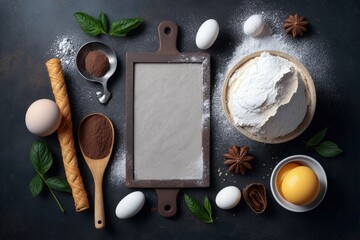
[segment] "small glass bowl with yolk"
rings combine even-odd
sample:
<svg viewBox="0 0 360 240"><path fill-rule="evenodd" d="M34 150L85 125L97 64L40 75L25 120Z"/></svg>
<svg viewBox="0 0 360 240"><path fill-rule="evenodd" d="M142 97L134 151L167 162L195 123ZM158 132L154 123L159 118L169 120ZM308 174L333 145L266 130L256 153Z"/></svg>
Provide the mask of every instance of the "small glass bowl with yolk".
<svg viewBox="0 0 360 240"><path fill-rule="evenodd" d="M297 212L305 212L313 209L319 205L325 196L327 188L327 180L325 172L321 165L314 159L308 156L302 155L295 155L286 158L277 164L272 173L270 180L270 185L272 193L275 199L281 206L290 211Z"/></svg>

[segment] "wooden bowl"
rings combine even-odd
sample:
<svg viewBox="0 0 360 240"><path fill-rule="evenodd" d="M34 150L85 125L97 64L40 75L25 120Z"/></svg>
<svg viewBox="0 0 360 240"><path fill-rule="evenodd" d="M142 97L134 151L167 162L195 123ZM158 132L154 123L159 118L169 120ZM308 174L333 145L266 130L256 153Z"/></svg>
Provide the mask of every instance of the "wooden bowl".
<svg viewBox="0 0 360 240"><path fill-rule="evenodd" d="M315 111L316 103L316 93L314 84L312 79L309 73L305 67L297 60L293 57L284 53L276 51L259 51L251 54L245 57L236 64L228 73L225 80L223 86L221 99L224 112L226 117L231 124L239 131L244 135L249 138L256 141L264 143L274 144L283 143L292 140L298 136L307 128L311 121L313 117ZM307 112L301 124L294 130L286 135L271 139L269 138L265 138L259 135L256 135L248 131L244 127L236 126L233 119L231 118L227 104L227 99L228 83L235 71L248 61L256 57L260 56L264 52L268 52L272 55L279 56L288 60L297 67L301 75L305 85L305 92L307 100Z"/></svg>

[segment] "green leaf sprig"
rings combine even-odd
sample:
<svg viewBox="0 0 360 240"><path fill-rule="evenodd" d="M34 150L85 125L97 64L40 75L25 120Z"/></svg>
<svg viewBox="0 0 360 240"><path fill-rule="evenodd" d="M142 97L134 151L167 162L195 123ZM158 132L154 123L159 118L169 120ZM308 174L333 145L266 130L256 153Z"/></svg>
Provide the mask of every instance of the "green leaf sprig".
<svg viewBox="0 0 360 240"><path fill-rule="evenodd" d="M326 157L335 157L344 151L337 145L337 144L331 141L327 140L323 140L327 132L328 128L325 128L318 133L307 141L304 143L309 147L314 148L321 156Z"/></svg>
<svg viewBox="0 0 360 240"><path fill-rule="evenodd" d="M188 208L192 214L205 223L213 223L214 221L212 217L212 210L210 201L208 197L206 195L204 199L204 204L202 205L194 198L191 196L185 193L184 196L185 202Z"/></svg>
<svg viewBox="0 0 360 240"><path fill-rule="evenodd" d="M112 23L108 32L108 22L105 14L101 12L98 19L87 14L83 12L76 12L74 15L81 29L85 32L91 36L97 36L101 34L114 36L119 37L124 37L131 31L138 27L142 23L143 19L141 18L128 18L117 21Z"/></svg>
<svg viewBox="0 0 360 240"><path fill-rule="evenodd" d="M29 184L29 188L31 192L33 197L36 197L42 190L45 184L47 186L55 200L61 211L64 213L64 210L56 196L53 190L65 192L71 192L70 186L66 180L58 177L52 177L46 178L45 175L53 164L53 160L52 155L48 147L43 143L38 141L33 143L31 147L30 154L30 158L31 162L37 173L36 177L33 177Z"/></svg>

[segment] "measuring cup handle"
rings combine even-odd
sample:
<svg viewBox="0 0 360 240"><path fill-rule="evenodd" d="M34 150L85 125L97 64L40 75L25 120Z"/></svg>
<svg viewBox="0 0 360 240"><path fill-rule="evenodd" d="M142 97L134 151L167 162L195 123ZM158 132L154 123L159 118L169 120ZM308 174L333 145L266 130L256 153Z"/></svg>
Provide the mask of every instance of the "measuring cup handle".
<svg viewBox="0 0 360 240"><path fill-rule="evenodd" d="M107 82L103 82L105 83L102 83L103 88L103 92L98 92L96 93L100 103L104 104L107 103L111 96L111 93L108 91L107 86Z"/></svg>
<svg viewBox="0 0 360 240"><path fill-rule="evenodd" d="M179 190L180 189L155 189L158 197L158 211L161 216L166 217L171 217L175 215L177 211L177 197Z"/></svg>

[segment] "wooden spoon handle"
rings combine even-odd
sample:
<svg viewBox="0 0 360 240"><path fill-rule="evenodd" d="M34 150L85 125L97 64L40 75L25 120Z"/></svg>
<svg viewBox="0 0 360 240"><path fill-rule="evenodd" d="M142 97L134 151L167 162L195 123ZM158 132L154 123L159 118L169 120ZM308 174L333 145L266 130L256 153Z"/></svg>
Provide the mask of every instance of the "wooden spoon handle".
<svg viewBox="0 0 360 240"><path fill-rule="evenodd" d="M105 227L105 219L104 206L103 195L102 182L102 178L97 179L99 180L94 181L95 185L95 194L94 213L95 227L98 229L100 229Z"/></svg>

